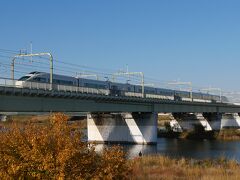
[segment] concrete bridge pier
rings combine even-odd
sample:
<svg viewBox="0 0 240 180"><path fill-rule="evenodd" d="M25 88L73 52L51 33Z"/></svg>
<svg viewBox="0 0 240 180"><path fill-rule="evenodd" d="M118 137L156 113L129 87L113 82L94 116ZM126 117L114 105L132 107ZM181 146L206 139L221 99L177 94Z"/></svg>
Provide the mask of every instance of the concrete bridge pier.
<svg viewBox="0 0 240 180"><path fill-rule="evenodd" d="M0 121L7 121L7 116L2 114L0 114Z"/></svg>
<svg viewBox="0 0 240 180"><path fill-rule="evenodd" d="M226 128L240 128L240 118L238 113L207 113L203 115L208 119L208 120L213 130L218 130Z"/></svg>
<svg viewBox="0 0 240 180"><path fill-rule="evenodd" d="M106 113L102 114L98 113L89 113L87 116L88 140L89 142L106 143L121 143L142 144L157 144L157 113Z"/></svg>
<svg viewBox="0 0 240 180"><path fill-rule="evenodd" d="M221 124L221 128L240 128L240 118L238 114L239 113L224 113L222 116Z"/></svg>
<svg viewBox="0 0 240 180"><path fill-rule="evenodd" d="M221 125L222 117L222 113L203 113L204 118L207 120L210 125L213 131L214 130L220 130L222 128Z"/></svg>
<svg viewBox="0 0 240 180"><path fill-rule="evenodd" d="M208 121L203 115L202 113L174 113L173 116L179 125L182 129L183 130L190 130L194 129L194 126L197 125L202 125L204 127L205 131L209 131L212 130L211 126Z"/></svg>

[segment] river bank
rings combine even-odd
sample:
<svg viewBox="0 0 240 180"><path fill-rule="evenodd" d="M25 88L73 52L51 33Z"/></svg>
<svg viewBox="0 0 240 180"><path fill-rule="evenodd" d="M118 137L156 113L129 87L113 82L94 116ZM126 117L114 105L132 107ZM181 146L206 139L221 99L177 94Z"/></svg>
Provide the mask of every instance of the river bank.
<svg viewBox="0 0 240 180"><path fill-rule="evenodd" d="M230 179L240 179L240 166L236 161L232 160L227 160L223 158L218 159L214 160L198 160L182 158L177 159L164 156L144 156L146 157L141 157L131 160L131 166L132 170L131 179L209 179L213 180Z"/></svg>
<svg viewBox="0 0 240 180"><path fill-rule="evenodd" d="M240 140L240 129L234 128L226 128L219 130L205 130L205 126L204 128L201 124L196 124L194 125L192 130L186 130L180 131L180 132L175 130L171 127L169 122L165 122L164 124L161 124L161 126L158 126L158 137L171 138L189 139L196 140L208 139L211 140Z"/></svg>
<svg viewBox="0 0 240 180"><path fill-rule="evenodd" d="M158 137L161 138L175 138L184 139L201 140L205 139L212 140L224 140L228 141L231 140L235 140L240 141L240 130L238 129L223 129L219 131L202 131L190 130L181 132L167 131L158 130Z"/></svg>

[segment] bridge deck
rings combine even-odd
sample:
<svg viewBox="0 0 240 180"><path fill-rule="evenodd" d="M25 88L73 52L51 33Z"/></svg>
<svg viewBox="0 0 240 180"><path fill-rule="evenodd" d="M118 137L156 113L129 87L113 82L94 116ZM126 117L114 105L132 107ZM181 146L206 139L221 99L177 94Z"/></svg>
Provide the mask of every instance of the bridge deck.
<svg viewBox="0 0 240 180"><path fill-rule="evenodd" d="M56 90L52 90L21 88L14 87L0 86L0 111L5 112L53 112L57 111L68 112L208 112L231 113L236 113L240 112L240 106L233 105L221 103L212 103L190 102L178 101L166 100L150 98L130 97L112 96L101 94L82 93L78 92L70 91Z"/></svg>

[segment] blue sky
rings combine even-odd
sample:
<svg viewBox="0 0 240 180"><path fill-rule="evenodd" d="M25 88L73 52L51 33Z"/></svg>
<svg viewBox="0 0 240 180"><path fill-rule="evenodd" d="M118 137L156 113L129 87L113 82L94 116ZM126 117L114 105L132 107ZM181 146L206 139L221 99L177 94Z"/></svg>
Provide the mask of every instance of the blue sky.
<svg viewBox="0 0 240 180"><path fill-rule="evenodd" d="M0 5L0 48L15 50L28 47L32 40L34 52L51 51L55 58L71 63L106 69L122 69L128 64L130 71L143 71L147 76L164 81L169 81L179 79L183 81L192 81L194 85L204 87L210 85L228 90L240 90L240 22L240 1L234 0L140 0L93 0L77 1L43 0L39 1L27 0L1 0Z"/></svg>

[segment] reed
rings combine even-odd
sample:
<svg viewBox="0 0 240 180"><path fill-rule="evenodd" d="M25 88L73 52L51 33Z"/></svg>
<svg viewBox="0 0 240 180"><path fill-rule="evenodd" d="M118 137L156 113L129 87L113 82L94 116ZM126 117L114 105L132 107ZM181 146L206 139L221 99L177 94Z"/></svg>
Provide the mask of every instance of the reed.
<svg viewBox="0 0 240 180"><path fill-rule="evenodd" d="M131 179L190 179L209 179L213 180L230 179L240 179L240 166L236 161L232 160L228 160L221 158L214 160L199 160L187 159L183 158L177 159L161 156L155 155L157 156L147 156L139 158L132 159L132 172Z"/></svg>

